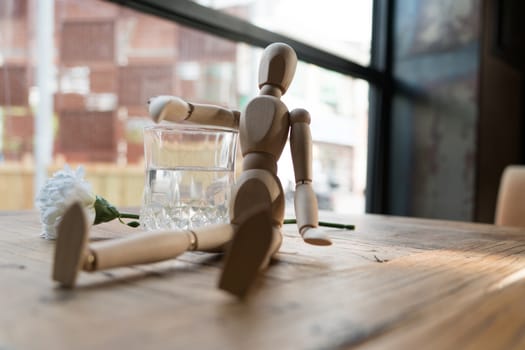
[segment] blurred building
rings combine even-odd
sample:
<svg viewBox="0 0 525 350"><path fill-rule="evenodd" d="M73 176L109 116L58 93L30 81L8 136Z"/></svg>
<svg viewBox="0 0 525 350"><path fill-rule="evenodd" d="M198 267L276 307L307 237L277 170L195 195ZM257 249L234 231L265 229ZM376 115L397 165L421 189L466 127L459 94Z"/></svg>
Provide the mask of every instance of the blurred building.
<svg viewBox="0 0 525 350"><path fill-rule="evenodd" d="M176 68L178 62L228 61L236 62L236 45L192 30L103 1L55 0L54 103L54 156L62 157L71 162L138 162L142 157L142 142L141 129L147 119L146 101L149 97L161 94L175 94L183 90L187 99L198 98L197 77L187 77L192 74L190 66ZM2 151L5 159L18 160L33 153L34 116L33 108L37 101L35 72L38 54L32 46L35 27L35 1L27 0L0 1L0 27L11 32L4 36L8 42L2 44L0 76L10 88L0 90L0 103L3 113ZM208 91L220 91L220 82L216 82L212 73L203 74L196 72L201 85L207 87ZM203 101L217 103L221 96L210 92L213 101ZM225 104L237 102L234 97L221 101ZM183 34L185 41L179 40Z"/></svg>

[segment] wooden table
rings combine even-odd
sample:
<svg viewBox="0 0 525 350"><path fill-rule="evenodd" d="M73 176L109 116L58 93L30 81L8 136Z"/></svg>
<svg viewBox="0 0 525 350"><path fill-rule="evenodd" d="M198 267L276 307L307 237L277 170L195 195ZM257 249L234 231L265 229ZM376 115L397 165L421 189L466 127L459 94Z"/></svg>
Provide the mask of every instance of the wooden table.
<svg viewBox="0 0 525 350"><path fill-rule="evenodd" d="M220 255L187 253L176 259L156 264L80 275L78 289L71 291L59 289L51 280L50 273L54 242L39 238L40 227L36 212L0 212L0 349L268 349L320 349L343 348L372 349L525 349L525 230L474 224L368 215L346 217L322 212L321 219L356 224L356 231L330 230L335 244L330 247L307 246L300 240L293 225L285 226L285 239L279 255L249 299L241 302L215 288L221 264ZM133 230L117 223L98 225L92 231L93 239L124 236Z"/></svg>

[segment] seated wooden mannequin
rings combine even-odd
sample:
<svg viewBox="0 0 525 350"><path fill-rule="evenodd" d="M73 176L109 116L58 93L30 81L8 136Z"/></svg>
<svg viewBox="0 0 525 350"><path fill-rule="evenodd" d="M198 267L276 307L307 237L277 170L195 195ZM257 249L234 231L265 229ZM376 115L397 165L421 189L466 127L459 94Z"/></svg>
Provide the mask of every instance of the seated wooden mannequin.
<svg viewBox="0 0 525 350"><path fill-rule="evenodd" d="M277 164L289 135L296 185L294 202L298 229L305 242L316 245L330 245L331 241L325 231L318 228L317 201L312 186L312 156L310 127L310 115L303 109L288 110L280 98L287 91L295 72L297 57L292 48L282 43L276 43L267 47L264 51L259 70L259 82L260 94L251 100L243 113L215 106L190 103L174 96L158 96L149 100L149 111L154 121L186 122L227 127L238 128L243 159L242 172L235 185L230 208L230 223L204 227L186 231L167 231L138 234L133 237L105 242L97 242L85 247L87 227L80 224L82 215L81 210L72 208L59 229L53 278L66 286L74 286L78 269L93 271L113 267L152 262L174 257L188 250L218 250L226 248L226 256L219 283L220 288L240 297L245 296L260 271L266 268L271 258L278 250L282 241L281 227L284 219L285 202L283 189L277 175ZM70 234L77 231L84 231L84 237Z"/></svg>

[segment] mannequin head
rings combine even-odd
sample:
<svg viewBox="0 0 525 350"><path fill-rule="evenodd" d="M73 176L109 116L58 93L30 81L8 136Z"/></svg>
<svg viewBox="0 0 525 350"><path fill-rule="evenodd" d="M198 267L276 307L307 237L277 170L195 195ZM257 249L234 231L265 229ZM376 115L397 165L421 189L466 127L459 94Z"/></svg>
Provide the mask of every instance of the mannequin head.
<svg viewBox="0 0 525 350"><path fill-rule="evenodd" d="M289 45L282 43L273 43L265 48L259 67L259 89L266 85L271 85L280 89L283 95L286 92L293 78L297 63L297 57L295 52Z"/></svg>

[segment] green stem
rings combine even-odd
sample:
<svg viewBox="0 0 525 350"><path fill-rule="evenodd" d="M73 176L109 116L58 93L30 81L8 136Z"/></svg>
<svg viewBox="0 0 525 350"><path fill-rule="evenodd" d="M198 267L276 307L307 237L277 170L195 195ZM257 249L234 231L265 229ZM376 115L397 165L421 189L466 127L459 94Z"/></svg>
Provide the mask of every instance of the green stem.
<svg viewBox="0 0 525 350"><path fill-rule="evenodd" d="M119 213L119 218L134 219L139 219L139 215L135 214L127 213Z"/></svg>
<svg viewBox="0 0 525 350"><path fill-rule="evenodd" d="M320 221L318 223L319 226L335 228L341 229L354 230L356 226L352 225L336 223ZM283 223L284 224L294 224L296 223L296 219L285 219Z"/></svg>
<svg viewBox="0 0 525 350"><path fill-rule="evenodd" d="M134 219L138 220L140 215L128 213L121 213L119 212L118 220L123 224L127 225L128 226L133 227L135 228L140 226L140 222L138 221L131 221L127 222L127 223L122 220L123 218L128 219Z"/></svg>
<svg viewBox="0 0 525 350"><path fill-rule="evenodd" d="M319 221L319 223L318 221L319 226L329 227L342 229L353 230L355 229L355 225L345 224L336 223Z"/></svg>

